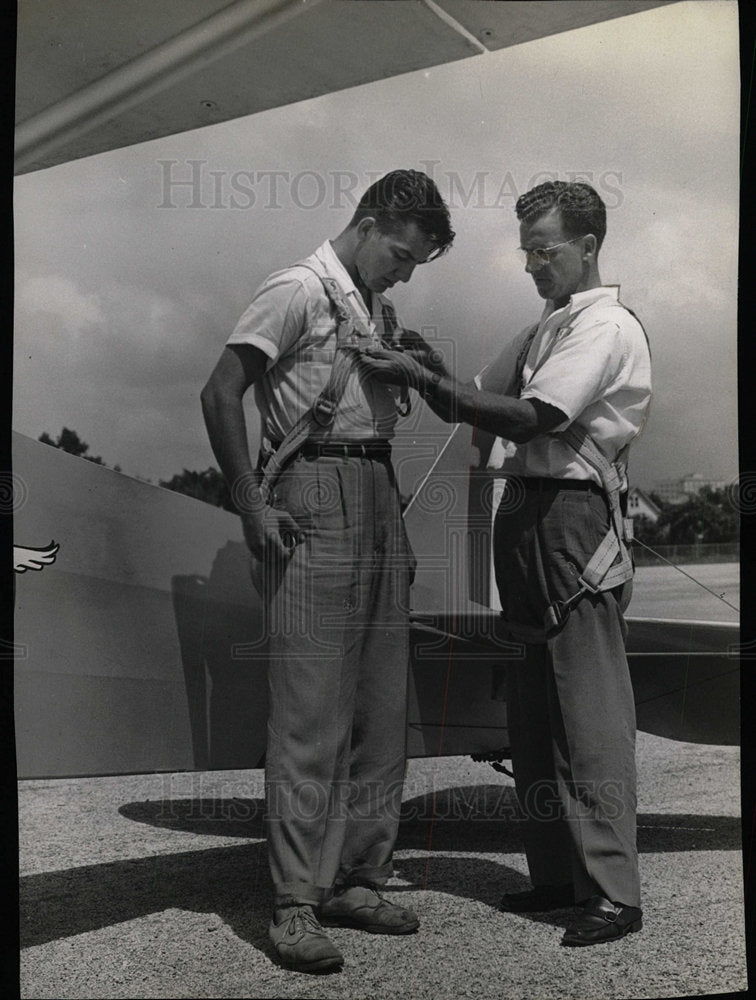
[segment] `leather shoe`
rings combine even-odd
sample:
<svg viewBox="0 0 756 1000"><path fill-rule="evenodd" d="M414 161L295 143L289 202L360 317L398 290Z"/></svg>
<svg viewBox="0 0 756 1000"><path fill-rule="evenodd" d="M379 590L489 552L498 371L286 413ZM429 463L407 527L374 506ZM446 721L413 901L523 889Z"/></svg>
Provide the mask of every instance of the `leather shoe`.
<svg viewBox="0 0 756 1000"><path fill-rule="evenodd" d="M544 912L573 906L575 901L572 883L559 885L539 885L530 890L522 892L505 894L502 898L500 904L500 909L509 912L517 913Z"/></svg>
<svg viewBox="0 0 756 1000"><path fill-rule="evenodd" d="M281 964L288 968L304 972L321 971L342 966L345 960L325 933L315 917L312 907L308 905L294 905L276 910L269 926L269 935Z"/></svg>
<svg viewBox="0 0 756 1000"><path fill-rule="evenodd" d="M389 934L407 934L416 931L419 925L419 920L416 914L385 899L375 887L364 885L351 885L336 890L331 898L323 902L319 909L319 917L325 926L355 927L372 933Z"/></svg>
<svg viewBox="0 0 756 1000"><path fill-rule="evenodd" d="M587 900L574 922L569 925L562 939L562 944L569 946L584 946L618 939L629 933L640 931L642 927L642 909L612 902L600 896L594 896Z"/></svg>

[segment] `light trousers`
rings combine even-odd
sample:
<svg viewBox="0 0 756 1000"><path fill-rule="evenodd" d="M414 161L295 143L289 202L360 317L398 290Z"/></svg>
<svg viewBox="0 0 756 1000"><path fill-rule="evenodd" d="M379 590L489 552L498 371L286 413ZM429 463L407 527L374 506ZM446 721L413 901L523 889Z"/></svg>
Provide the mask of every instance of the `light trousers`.
<svg viewBox="0 0 756 1000"><path fill-rule="evenodd" d="M307 533L269 588L268 600L270 706L266 760L266 821L270 865L278 906L289 901L317 905L335 883L360 881L381 885L392 875L392 854L398 828L405 764L407 681L409 657L409 589L410 557L390 458L298 457L277 482L273 504L289 511Z"/></svg>

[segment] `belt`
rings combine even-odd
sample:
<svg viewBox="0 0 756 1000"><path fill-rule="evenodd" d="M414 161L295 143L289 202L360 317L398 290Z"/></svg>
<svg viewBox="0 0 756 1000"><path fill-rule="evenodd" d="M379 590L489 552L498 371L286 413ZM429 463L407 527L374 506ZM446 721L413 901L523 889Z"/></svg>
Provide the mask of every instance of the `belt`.
<svg viewBox="0 0 756 1000"><path fill-rule="evenodd" d="M604 494L603 488L593 480L585 480L561 478L537 477L514 477L523 488L535 490L539 492L563 490L579 490Z"/></svg>
<svg viewBox="0 0 756 1000"><path fill-rule="evenodd" d="M530 489L539 492L555 492L559 490L574 490L591 492L606 497L606 493L603 487L591 480L564 479L544 477L513 477L526 489ZM619 497L620 507L623 517L627 517L628 501L628 495L627 490L622 490Z"/></svg>
<svg viewBox="0 0 756 1000"><path fill-rule="evenodd" d="M338 457L387 458L391 457L391 445L388 440L377 439L368 441L318 442L305 441L300 453L306 457Z"/></svg>

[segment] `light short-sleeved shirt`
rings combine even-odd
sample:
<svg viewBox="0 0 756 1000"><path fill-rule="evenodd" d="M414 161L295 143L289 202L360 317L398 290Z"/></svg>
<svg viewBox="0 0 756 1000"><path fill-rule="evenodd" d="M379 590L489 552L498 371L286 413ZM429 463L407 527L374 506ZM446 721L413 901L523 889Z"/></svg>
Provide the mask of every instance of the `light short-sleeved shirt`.
<svg viewBox="0 0 756 1000"><path fill-rule="evenodd" d="M269 276L258 290L227 341L228 346L248 344L263 350L268 359L265 374L254 386L255 402L261 414L263 434L270 441L281 441L296 422L312 405L328 382L336 350L336 322L332 305L318 275L303 264L312 262L316 268L334 278L361 325L377 343L392 332L384 327L383 306L390 301L375 292L372 296L373 314L369 314L364 300L327 240L306 260ZM362 379L354 371L349 377L332 426L312 432L312 440L360 440L387 439L393 436L397 415L394 389L373 379Z"/></svg>
<svg viewBox="0 0 756 1000"><path fill-rule="evenodd" d="M520 444L497 439L489 460L489 467L500 468L503 475L601 480L598 472L558 435L574 422L586 430L609 460L619 465L626 488L626 449L645 424L651 397L650 351L641 324L618 303L618 287L604 286L574 294L566 306L556 310L551 299L547 302L523 367L521 399L538 399L563 411L568 419L552 431ZM479 386L496 391L496 385L487 385L486 375L495 368L500 371L510 355L514 367L517 351L510 344L498 361L479 376Z"/></svg>

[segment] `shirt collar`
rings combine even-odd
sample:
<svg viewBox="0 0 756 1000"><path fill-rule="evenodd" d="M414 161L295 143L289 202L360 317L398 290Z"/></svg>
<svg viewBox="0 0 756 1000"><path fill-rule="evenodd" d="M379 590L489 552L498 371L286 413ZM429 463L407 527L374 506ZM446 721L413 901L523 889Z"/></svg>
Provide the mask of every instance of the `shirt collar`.
<svg viewBox="0 0 756 1000"><path fill-rule="evenodd" d="M330 275L336 279L342 291L346 294L355 294L359 296L357 289L349 274L335 252L330 240L326 240L315 252L315 256L317 256L323 264Z"/></svg>
<svg viewBox="0 0 756 1000"><path fill-rule="evenodd" d="M619 285L600 286L576 293L571 296L566 306L556 309L552 300L547 300L542 317L543 322L558 311L560 315L560 320L567 319L580 310L602 299L617 301L619 296Z"/></svg>
<svg viewBox="0 0 756 1000"><path fill-rule="evenodd" d="M336 279L344 295L351 295L355 297L357 306L365 315L369 316L367 305L346 269L335 252L330 240L326 240L314 253L319 258L330 275ZM381 305L391 302L379 292L372 292L372 298L374 315L381 312Z"/></svg>

